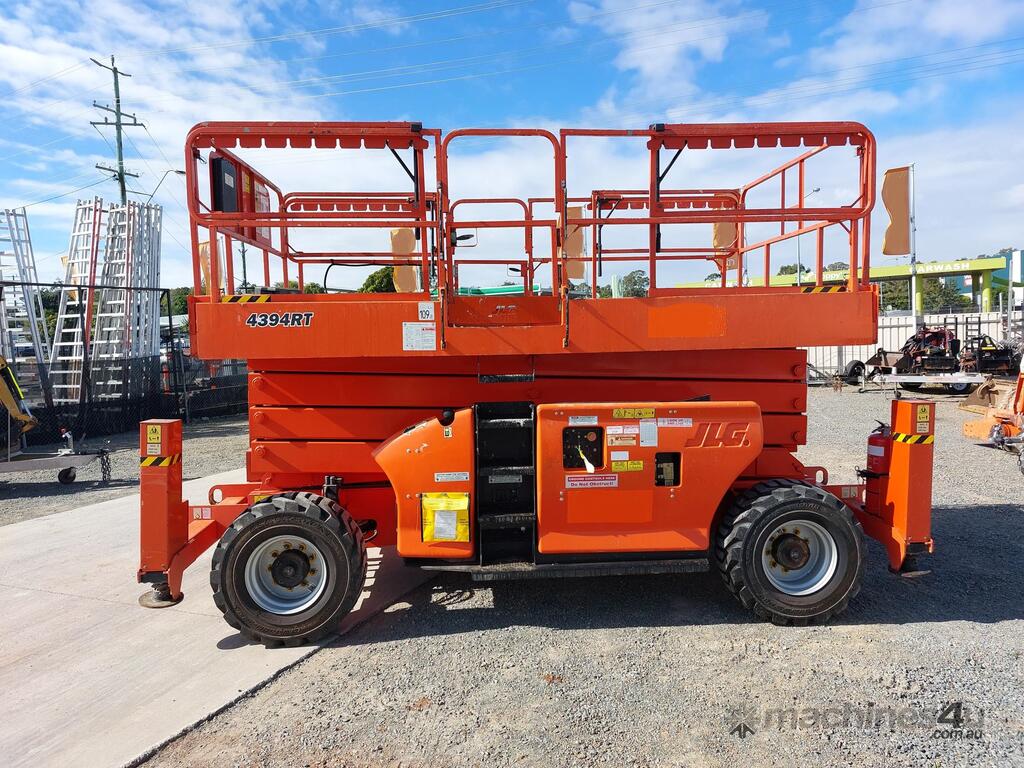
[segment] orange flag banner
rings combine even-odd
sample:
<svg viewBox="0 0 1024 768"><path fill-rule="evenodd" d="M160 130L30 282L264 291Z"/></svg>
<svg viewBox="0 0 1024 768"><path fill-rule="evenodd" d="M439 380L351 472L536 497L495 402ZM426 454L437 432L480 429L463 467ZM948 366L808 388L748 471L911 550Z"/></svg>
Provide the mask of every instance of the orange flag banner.
<svg viewBox="0 0 1024 768"><path fill-rule="evenodd" d="M882 253L886 255L906 255L911 252L910 231L910 167L906 166L887 170L884 175L881 193L882 200L889 215L890 222L883 236Z"/></svg>

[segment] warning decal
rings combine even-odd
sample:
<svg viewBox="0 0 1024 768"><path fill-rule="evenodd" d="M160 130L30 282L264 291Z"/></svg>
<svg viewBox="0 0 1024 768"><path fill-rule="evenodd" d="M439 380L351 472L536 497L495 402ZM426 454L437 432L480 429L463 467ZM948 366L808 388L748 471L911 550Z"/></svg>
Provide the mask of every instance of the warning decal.
<svg viewBox="0 0 1024 768"><path fill-rule="evenodd" d="M436 351L436 325L431 322L402 322L402 345L403 351Z"/></svg>
<svg viewBox="0 0 1024 768"><path fill-rule="evenodd" d="M604 474L600 475L594 474L582 474L578 475L566 475L565 482L566 489L581 488L611 488L618 487L618 476L613 474Z"/></svg>
<svg viewBox="0 0 1024 768"><path fill-rule="evenodd" d="M655 408L613 408L612 417L618 419L630 419L653 418L655 415Z"/></svg>
<svg viewBox="0 0 1024 768"><path fill-rule="evenodd" d="M159 444L162 440L162 429L161 425L147 425L147 443L154 443Z"/></svg>
<svg viewBox="0 0 1024 768"><path fill-rule="evenodd" d="M641 460L631 460L627 461L612 461L611 465L614 472L623 472L642 471L644 468L644 462Z"/></svg>
<svg viewBox="0 0 1024 768"><path fill-rule="evenodd" d="M687 428L692 427L692 418L657 418L657 426L671 428Z"/></svg>

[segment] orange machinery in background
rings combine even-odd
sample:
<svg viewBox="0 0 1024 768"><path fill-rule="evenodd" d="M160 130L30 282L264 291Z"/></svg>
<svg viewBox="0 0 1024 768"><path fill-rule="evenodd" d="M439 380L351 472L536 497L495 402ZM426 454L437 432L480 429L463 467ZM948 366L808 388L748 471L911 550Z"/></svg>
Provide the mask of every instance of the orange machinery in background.
<svg viewBox="0 0 1024 768"><path fill-rule="evenodd" d="M212 545L214 598L229 623L258 641L296 643L329 635L362 591L366 544L395 545L408 564L487 579L717 570L743 605L774 622L799 624L836 615L858 591L864 562L863 530L886 545L892 570L907 571L911 556L928 552L934 411L930 403L895 402L891 428L871 436L864 484L832 485L824 468L804 466L794 454L806 440L806 346L869 343L877 332L877 295L869 282L869 218L875 198L875 139L860 123L661 125L635 130L427 129L416 123L203 123L192 129L185 144L196 283L189 311L192 353L207 359L245 358L249 365L250 445L245 483L215 487L207 504L183 506L179 465L146 459L181 455L180 430L149 421L142 426L142 557L138 579L154 585L151 606L180 600L182 571ZM396 161L410 182L402 192L283 192L249 163L257 149L359 150ZM466 139L533 142L550 155L550 197L499 197L459 197L451 146ZM720 189L670 188L664 182L682 153L760 150L789 151L791 158L745 185ZM647 155L646 189L578 189L571 149L587 140L639 149ZM309 267L390 266L402 272L403 293L301 293ZM809 207L806 191L823 153L843 154L857 171L850 201ZM773 247L802 235L814 241L815 280L806 286L772 287ZM520 295L478 295L459 290L460 268L500 265L523 279ZM629 263L642 266L651 283L643 297L598 298L598 276ZM523 250L490 259L462 259L469 233L520 229ZM235 269L239 242L262 255L262 287L241 293ZM671 287L672 272L686 262L712 265L719 276L703 290ZM824 291L820 275L838 240L851 277L839 290ZM333 245L329 250L299 248L303 239ZM366 248L367 234L398 249ZM586 271L590 283L571 282Z"/></svg>

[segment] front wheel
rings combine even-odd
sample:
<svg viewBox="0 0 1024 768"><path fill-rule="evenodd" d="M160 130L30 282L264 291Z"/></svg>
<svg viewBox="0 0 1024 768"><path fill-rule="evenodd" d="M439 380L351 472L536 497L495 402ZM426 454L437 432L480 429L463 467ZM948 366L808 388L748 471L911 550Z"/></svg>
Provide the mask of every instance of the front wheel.
<svg viewBox="0 0 1024 768"><path fill-rule="evenodd" d="M350 611L361 593L366 574L366 555L362 532L348 513L334 501L312 493L292 492L270 497L253 505L226 530L214 552L211 573L214 601L229 624L251 640L269 645L295 645L316 641L336 633L342 617Z"/></svg>
<svg viewBox="0 0 1024 768"><path fill-rule="evenodd" d="M760 484L740 495L719 526L716 553L721 574L727 586L745 606L759 616L778 624L806 624L811 621L824 622L845 610L850 600L859 591L864 567L864 544L861 526L846 506L835 496L817 487L794 481L778 480Z"/></svg>

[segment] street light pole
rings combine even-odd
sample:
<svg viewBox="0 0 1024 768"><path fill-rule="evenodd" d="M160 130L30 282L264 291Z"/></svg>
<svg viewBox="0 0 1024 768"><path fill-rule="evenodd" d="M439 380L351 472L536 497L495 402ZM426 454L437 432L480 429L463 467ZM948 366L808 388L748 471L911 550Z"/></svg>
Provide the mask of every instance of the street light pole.
<svg viewBox="0 0 1024 768"><path fill-rule="evenodd" d="M801 241L803 234L797 236L797 274L796 283L798 287L802 284L802 272L801 249ZM801 201L801 208L803 207L803 203L813 195L818 192L820 192L820 187L814 187L809 193L805 195Z"/></svg>
<svg viewBox="0 0 1024 768"><path fill-rule="evenodd" d="M151 202L157 191L168 175L172 173L183 176L185 175L185 171L176 169L168 169L161 177L156 186L146 199L146 203Z"/></svg>

